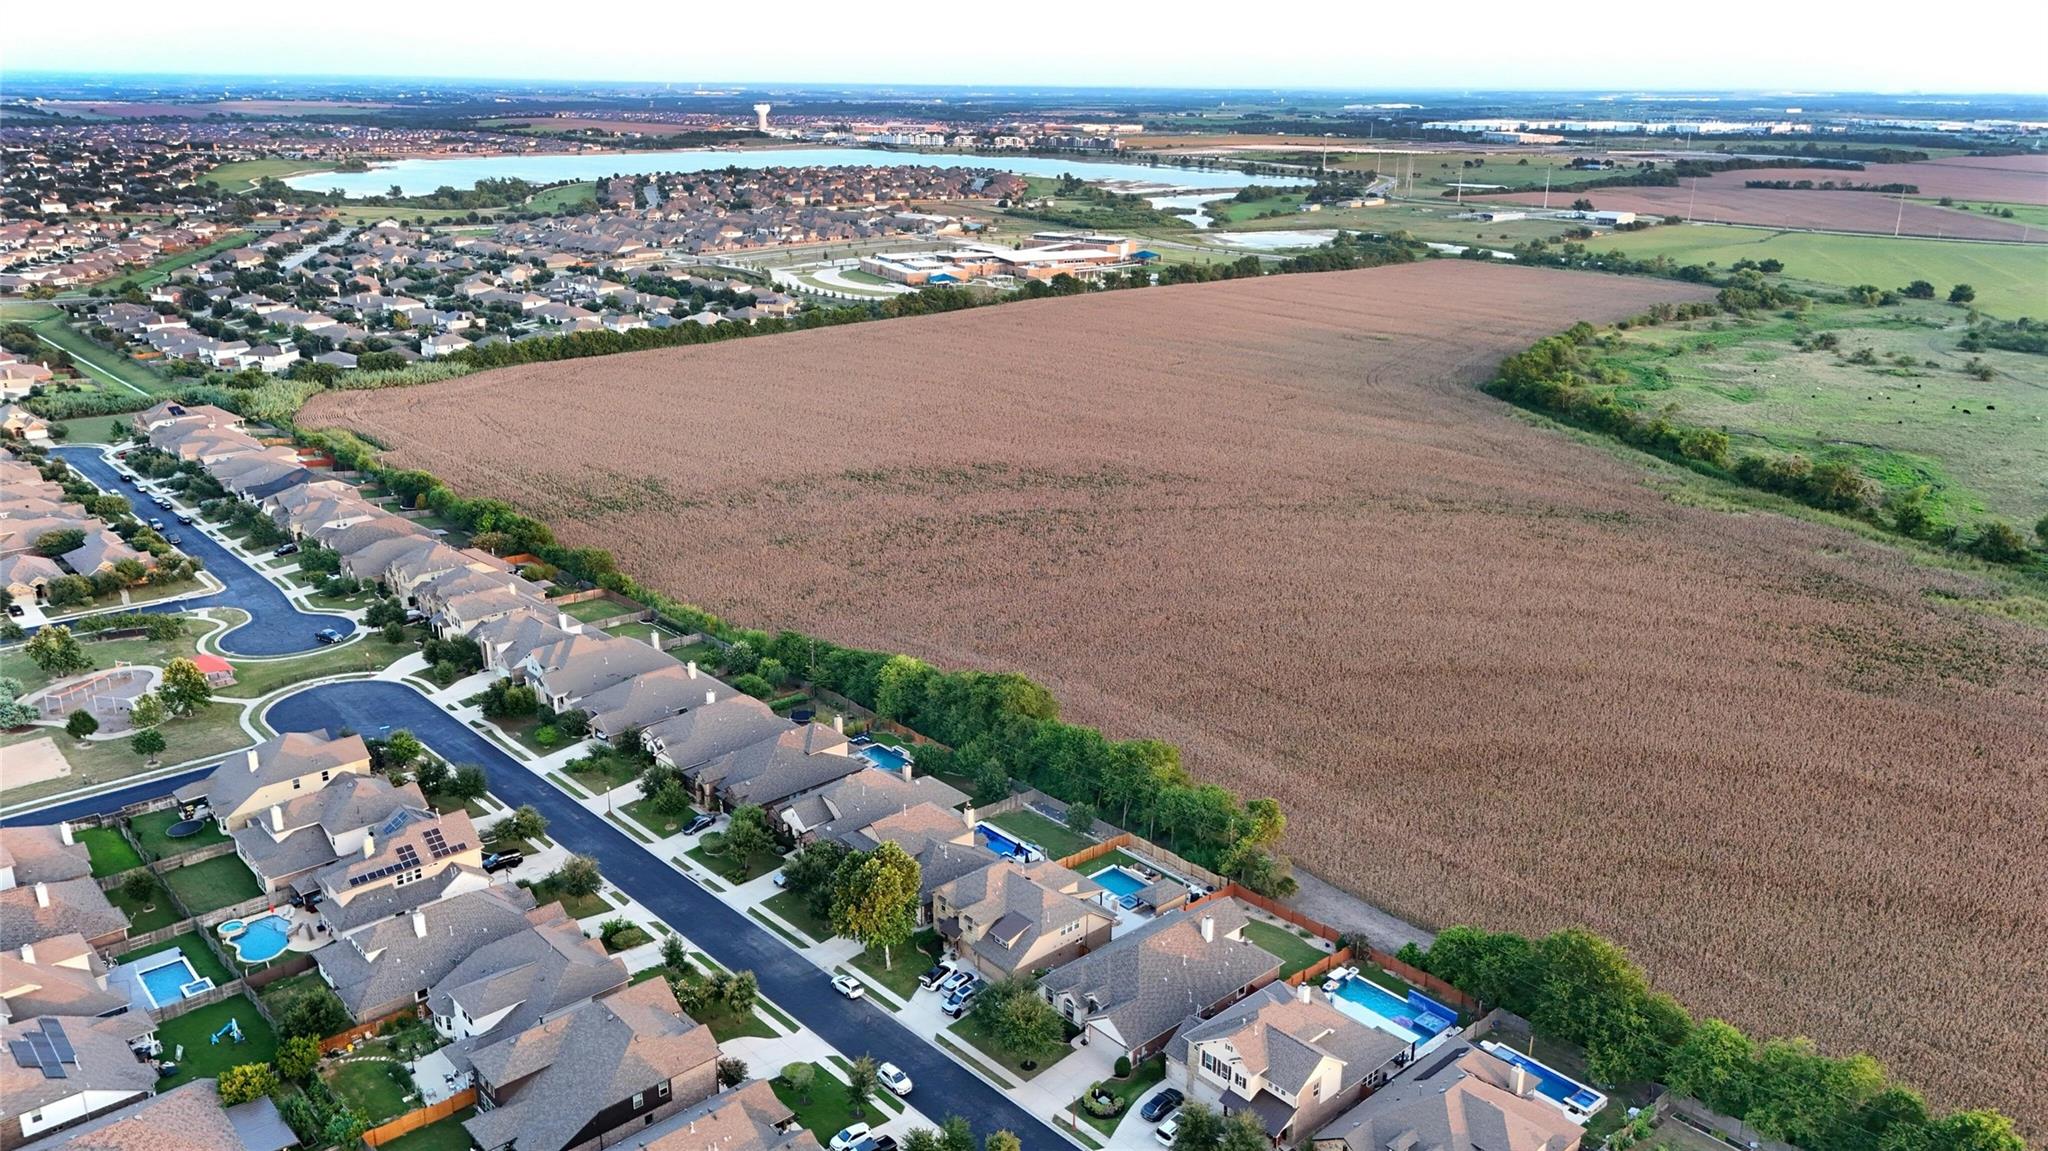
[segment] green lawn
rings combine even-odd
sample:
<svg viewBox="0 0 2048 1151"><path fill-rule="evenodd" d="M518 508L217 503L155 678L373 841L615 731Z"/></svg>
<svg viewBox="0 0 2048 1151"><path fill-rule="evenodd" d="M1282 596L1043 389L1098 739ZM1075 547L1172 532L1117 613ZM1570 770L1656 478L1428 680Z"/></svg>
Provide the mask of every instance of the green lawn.
<svg viewBox="0 0 2048 1151"><path fill-rule="evenodd" d="M140 901L130 900L118 887L106 893L110 902L128 917L131 932L144 933L166 927L182 917L159 881L150 896Z"/></svg>
<svg viewBox="0 0 2048 1151"><path fill-rule="evenodd" d="M180 1070L174 1075L157 1082L159 1093L197 1078L216 1078L229 1067L252 1063L267 1064L275 1061L277 1043L274 1032L245 993L164 1022L156 1030L164 1048L163 1059L177 1061ZM224 1035L216 1045L210 1038L232 1019L239 1024L244 1039L239 1044Z"/></svg>
<svg viewBox="0 0 2048 1151"><path fill-rule="evenodd" d="M198 915L261 895L261 887L253 872L234 855L227 855L171 871L163 878L193 915Z"/></svg>
<svg viewBox="0 0 2048 1151"><path fill-rule="evenodd" d="M414 1131L397 1139L381 1144L379 1151L471 1151L473 1143L462 1123L476 1114L475 1107L460 1110L443 1119Z"/></svg>
<svg viewBox="0 0 2048 1151"><path fill-rule="evenodd" d="M235 232L211 243L185 251L95 285L95 290L104 293L121 293L131 286L148 288L168 278L172 273L244 244L252 239L253 233Z"/></svg>
<svg viewBox="0 0 2048 1151"><path fill-rule="evenodd" d="M785 890L778 893L763 902L762 906L815 942L822 942L833 938L835 934L827 920L812 914L804 895L795 891Z"/></svg>
<svg viewBox="0 0 2048 1151"><path fill-rule="evenodd" d="M571 209L592 206L595 202L596 182L575 182L561 185L536 193L526 206L528 210L551 213L564 213Z"/></svg>
<svg viewBox="0 0 2048 1151"><path fill-rule="evenodd" d="M316 971L308 971L301 974L280 979L263 987L258 993L260 999L273 1015L280 1014L297 995L311 991L325 989L326 985Z"/></svg>
<svg viewBox="0 0 2048 1151"><path fill-rule="evenodd" d="M281 180L294 175L334 170L331 164L301 159L278 158L227 162L207 171L200 181L218 183L222 189L232 192L249 190L255 187L258 180L268 178Z"/></svg>
<svg viewBox="0 0 2048 1151"><path fill-rule="evenodd" d="M27 801L88 786L128 779L145 770L146 763L125 738L94 741L82 748L57 729L34 727L0 736L0 760L4 760L10 748L54 735L57 749L71 768L71 773L34 783L6 786L8 802ZM227 703L215 703L196 715L167 722L160 730L167 740L167 750L158 758L166 765L216 757L248 746L254 741L240 726L241 707Z"/></svg>
<svg viewBox="0 0 2048 1151"><path fill-rule="evenodd" d="M353 672L375 672L418 650L416 643L388 644L380 636L371 635L349 644L319 648L307 654L285 659L263 660L239 660L229 657L235 669L236 684L219 692L222 697L254 699L290 685L321 677Z"/></svg>
<svg viewBox="0 0 2048 1151"><path fill-rule="evenodd" d="M876 949L866 949L852 958L851 964L865 976L892 992L901 1000L908 1003L916 991L918 977L937 961L943 947L936 932L927 928L918 932L909 945L892 950L893 967L885 967L881 953Z"/></svg>
<svg viewBox="0 0 2048 1151"><path fill-rule="evenodd" d="M614 911L615 907L600 895L572 896L559 893L550 879L544 879L528 885L539 907L554 902L560 902L571 917L581 919Z"/></svg>
<svg viewBox="0 0 2048 1151"><path fill-rule="evenodd" d="M142 638L82 642L83 650L96 668L109 668L121 663L162 667L177 657L191 658L197 650L193 636L188 634L170 640L159 641ZM0 676L20 681L26 691L34 691L46 686L54 680L31 660L21 646L0 654Z"/></svg>
<svg viewBox="0 0 2048 1151"><path fill-rule="evenodd" d="M675 817L666 816L655 810L652 800L644 798L620 805L620 809L642 825L658 835L665 836L679 833L698 813L693 809L686 810L681 816Z"/></svg>
<svg viewBox="0 0 2048 1151"><path fill-rule="evenodd" d="M1071 1053L1073 1049L1064 1041L1024 1051L1013 1051L997 1042L970 1013L948 1029L955 1038L964 1041L1001 1070L1022 1080L1031 1080ZM1027 1060L1036 1060L1034 1068L1027 1070L1020 1065Z"/></svg>
<svg viewBox="0 0 2048 1151"><path fill-rule="evenodd" d="M387 1121L414 1108L404 1097L413 1090L409 1079L403 1087L393 1079L389 1069L404 1067L396 1061L370 1059L331 1064L321 1074L336 1094L361 1113L374 1125Z"/></svg>
<svg viewBox="0 0 2048 1151"><path fill-rule="evenodd" d="M1067 1110L1072 1114L1076 1114L1105 1135L1113 1135L1117 1127L1129 1113L1131 1107L1165 1077L1165 1060L1163 1055L1155 1055L1133 1068L1133 1074L1127 1079L1112 1078L1101 1081L1100 1085L1123 1101L1124 1107L1115 1117L1097 1118L1084 1108L1080 1099L1075 1100Z"/></svg>
<svg viewBox="0 0 2048 1151"><path fill-rule="evenodd" d="M636 605L628 606L606 598L595 598L574 603L564 606L557 605L560 612L583 622L591 622L643 610Z"/></svg>
<svg viewBox="0 0 2048 1151"><path fill-rule="evenodd" d="M171 839L165 833L168 828L179 821L179 812L176 806L134 817L131 822L131 830L144 850L155 858L166 858L227 841L229 837L219 829L218 824L210 820L194 834L183 838Z"/></svg>
<svg viewBox="0 0 2048 1151"><path fill-rule="evenodd" d="M1977 291L1977 306L1985 313L2007 319L2048 314L2042 298L2041 262L2045 255L2040 245L1948 241L1934 238L1815 234L1723 225L1673 225L1601 237L1591 245L1598 253L1617 249L1642 259L1664 254L1679 264L1713 262L1724 268L1738 260L1775 258L1785 262L1785 275L1840 288L1866 284L1895 288L1920 278L1933 282L1943 294L1955 283L1970 283Z"/></svg>
<svg viewBox="0 0 2048 1151"><path fill-rule="evenodd" d="M195 930L176 936L171 939L118 956L117 962L128 963L143 957L174 949L182 951L198 976L212 979L216 985L226 984L235 977L208 947Z"/></svg>
<svg viewBox="0 0 2048 1151"><path fill-rule="evenodd" d="M565 767L565 774L595 795L620 787L637 779L646 767L645 761L601 744L593 744L590 750Z"/></svg>
<svg viewBox="0 0 2048 1151"><path fill-rule="evenodd" d="M746 882L772 871L782 863L783 857L772 849L755 853L742 864L724 853L710 854L701 844L685 852L688 856L716 874L735 884Z"/></svg>
<svg viewBox="0 0 2048 1151"><path fill-rule="evenodd" d="M1255 919L1247 922L1244 928L1244 935L1255 944L1283 960L1282 979L1307 968L1327 957L1330 953L1319 949L1313 942L1298 935L1291 927L1269 923Z"/></svg>
<svg viewBox="0 0 2048 1151"><path fill-rule="evenodd" d="M1061 859L1093 845L1096 841L1080 834L1032 810L1023 809L988 818L987 822L1037 844L1053 859Z"/></svg>
<svg viewBox="0 0 2048 1151"><path fill-rule="evenodd" d="M872 1102L868 1103L861 1114L856 1116L844 1084L823 1066L813 1063L814 1078L806 1093L800 1095L781 1078L778 1067L771 1084L776 1097L795 1112L797 1122L823 1143L828 1143L834 1134L857 1121L879 1126L887 1117Z"/></svg>
<svg viewBox="0 0 2048 1151"><path fill-rule="evenodd" d="M119 381L116 385L121 391L137 391L151 395L173 391L173 380L122 353L98 344L73 328L60 317L51 317L30 325L39 337L69 353L80 366L80 372L95 382Z"/></svg>
<svg viewBox="0 0 2048 1151"><path fill-rule="evenodd" d="M653 937L643 928L637 925L633 925L620 930L601 941L607 953L614 954L651 942Z"/></svg>
<svg viewBox="0 0 2048 1151"><path fill-rule="evenodd" d="M75 833L75 839L86 846L91 860L91 874L95 877L114 875L141 866L144 860L118 829L111 827L79 828Z"/></svg>

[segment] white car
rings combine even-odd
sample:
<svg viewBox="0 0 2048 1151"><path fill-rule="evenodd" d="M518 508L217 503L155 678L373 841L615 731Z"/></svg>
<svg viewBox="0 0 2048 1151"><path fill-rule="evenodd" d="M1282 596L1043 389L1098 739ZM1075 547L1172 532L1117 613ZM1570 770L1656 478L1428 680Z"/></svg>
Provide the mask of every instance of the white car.
<svg viewBox="0 0 2048 1151"><path fill-rule="evenodd" d="M870 1134L870 1125L864 1122L854 1124L837 1132L831 1139L829 1144L831 1151L845 1151L857 1145Z"/></svg>
<svg viewBox="0 0 2048 1151"><path fill-rule="evenodd" d="M1155 1129L1155 1137L1161 1144L1171 1147L1177 1134L1179 1115L1177 1114L1168 1119Z"/></svg>
<svg viewBox="0 0 2048 1151"><path fill-rule="evenodd" d="M831 982L834 989L843 996L849 999L859 999L865 996L865 985L852 975L841 975L834 978Z"/></svg>
<svg viewBox="0 0 2048 1151"><path fill-rule="evenodd" d="M877 1069L876 1075L879 1083L900 1097L906 1097L912 1092L913 1084L910 1076L892 1063L883 1062Z"/></svg>

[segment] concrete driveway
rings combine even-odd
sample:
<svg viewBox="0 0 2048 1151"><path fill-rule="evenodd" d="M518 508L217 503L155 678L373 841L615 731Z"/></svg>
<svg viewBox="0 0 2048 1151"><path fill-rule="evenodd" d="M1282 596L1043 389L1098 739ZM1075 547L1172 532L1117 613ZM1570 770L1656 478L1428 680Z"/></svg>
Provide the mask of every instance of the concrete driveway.
<svg viewBox="0 0 2048 1151"><path fill-rule="evenodd" d="M165 533L183 536L179 548L200 561L206 570L223 584L225 589L212 595L123 609L151 613L175 613L216 606L238 608L249 614L250 620L217 636L216 645L226 654L252 657L275 656L304 652L320 646L314 635L326 627L348 636L357 626L346 616L301 612L279 588L210 536L196 522L190 526L166 525ZM105 491L124 497L143 521L167 515L137 489L121 482L114 465L95 447L81 445L54 448L52 453Z"/></svg>
<svg viewBox="0 0 2048 1151"><path fill-rule="evenodd" d="M1066 1151L1074 1144L907 1030L883 1008L841 998L830 989L828 976L761 927L661 861L617 827L554 788L468 726L407 685L378 681L347 681L316 686L282 699L268 710L265 721L277 732L348 728L359 731L404 727L454 764L481 764L495 796L509 805L532 804L549 819L548 835L576 852L595 857L609 882L646 906L729 969L753 969L766 996L848 1057L866 1053L901 1066L919 1086L910 1101L935 1118L963 1114L982 1138L1001 1128L1017 1133L1026 1151ZM44 823L55 817L45 812L35 817Z"/></svg>

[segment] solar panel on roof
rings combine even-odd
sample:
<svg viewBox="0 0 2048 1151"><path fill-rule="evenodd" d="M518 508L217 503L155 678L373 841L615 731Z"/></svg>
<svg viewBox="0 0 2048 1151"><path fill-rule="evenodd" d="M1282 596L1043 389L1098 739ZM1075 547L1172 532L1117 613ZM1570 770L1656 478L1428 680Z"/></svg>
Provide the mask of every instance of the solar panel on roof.
<svg viewBox="0 0 2048 1151"><path fill-rule="evenodd" d="M417 850L410 844L398 846L396 854L400 864L406 867L417 866L419 861Z"/></svg>
<svg viewBox="0 0 2048 1151"><path fill-rule="evenodd" d="M43 1031L59 1059L65 1063L77 1063L76 1054L59 1020L53 1018L44 1020Z"/></svg>
<svg viewBox="0 0 2048 1151"><path fill-rule="evenodd" d="M18 1066L25 1067L40 1067L40 1062L37 1058L31 1045L24 1040L9 1041L8 1046L12 1055Z"/></svg>

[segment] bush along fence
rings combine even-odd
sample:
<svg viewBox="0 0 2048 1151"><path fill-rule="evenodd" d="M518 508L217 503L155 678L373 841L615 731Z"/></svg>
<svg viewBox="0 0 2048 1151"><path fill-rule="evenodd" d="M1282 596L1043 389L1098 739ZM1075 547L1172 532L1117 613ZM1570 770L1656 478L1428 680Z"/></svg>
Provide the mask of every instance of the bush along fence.
<svg viewBox="0 0 2048 1151"><path fill-rule="evenodd" d="M1878 1061L1863 1053L1840 1058L1824 1055L1806 1038L1775 1038L1759 1043L1728 1023L1713 1019L1695 1021L1672 997L1652 990L1645 975L1616 944L1576 927L1534 940L1516 934L1460 926L1444 929L1426 952L1410 945L1396 959L1528 1020L1537 1035L1584 1048L1589 1075L1601 1084L1659 1082L1749 1126L1757 1134L1811 1151L2025 1151L2010 1119L1992 1110L1967 1110L1936 1117L1912 1089L1892 1080Z"/></svg>
<svg viewBox="0 0 2048 1151"><path fill-rule="evenodd" d="M1061 721L1057 702L1046 688L1019 674L942 670L909 656L850 648L792 631L771 634L732 627L714 615L646 588L621 571L608 551L560 545L548 527L502 501L461 497L428 472L387 467L369 444L346 432L299 432L300 443L330 454L340 466L370 475L408 507L425 507L472 533L472 543L501 555L531 555L550 577L567 577L631 599L682 629L726 642L720 666L745 691L758 680L757 695L798 684L840 696L935 743L920 750L925 770L972 779L978 801L1009 795L1014 778L1061 800L1089 803L1179 857L1268 895L1284 897L1296 890L1290 864L1274 850L1287 822L1276 800L1243 801L1221 786L1196 784L1182 764L1178 747L1156 739L1111 740L1095 729Z"/></svg>

